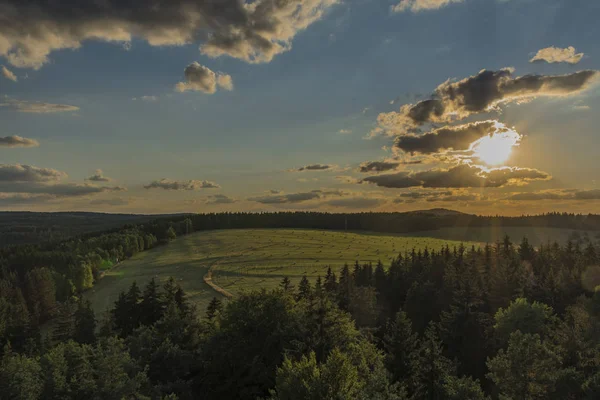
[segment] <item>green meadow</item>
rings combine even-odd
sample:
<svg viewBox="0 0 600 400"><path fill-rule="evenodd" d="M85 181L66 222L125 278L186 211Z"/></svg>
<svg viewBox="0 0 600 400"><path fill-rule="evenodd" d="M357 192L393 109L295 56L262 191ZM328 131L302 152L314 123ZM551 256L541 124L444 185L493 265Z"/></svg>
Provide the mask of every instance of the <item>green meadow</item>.
<svg viewBox="0 0 600 400"><path fill-rule="evenodd" d="M140 253L112 269L86 294L98 316L111 307L121 291L126 291L135 280L140 287L153 278L162 283L172 275L186 292L192 302L203 308L213 296L222 296L204 282L205 275L211 270L213 283L234 295L245 290L276 287L284 276L289 277L295 286L305 273L311 280L324 275L329 265L336 272L346 263L352 264L357 260L362 263L382 261L386 265L399 254L417 249L440 249L443 245L458 246L461 242L438 238L403 236L374 233L363 233L293 229L246 229L205 231L178 238L169 244ZM480 245L475 242L464 242L465 246Z"/></svg>

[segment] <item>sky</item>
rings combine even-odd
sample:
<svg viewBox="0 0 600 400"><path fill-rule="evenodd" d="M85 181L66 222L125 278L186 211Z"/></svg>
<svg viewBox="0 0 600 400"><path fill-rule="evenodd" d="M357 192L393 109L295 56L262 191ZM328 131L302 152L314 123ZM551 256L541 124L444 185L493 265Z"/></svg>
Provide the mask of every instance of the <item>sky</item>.
<svg viewBox="0 0 600 400"><path fill-rule="evenodd" d="M600 213L600 131L600 47L600 2L585 0L205 0L55 0L0 0L0 210L154 213L299 210L335 212L394 211L441 208L488 215L514 215L550 212Z"/></svg>

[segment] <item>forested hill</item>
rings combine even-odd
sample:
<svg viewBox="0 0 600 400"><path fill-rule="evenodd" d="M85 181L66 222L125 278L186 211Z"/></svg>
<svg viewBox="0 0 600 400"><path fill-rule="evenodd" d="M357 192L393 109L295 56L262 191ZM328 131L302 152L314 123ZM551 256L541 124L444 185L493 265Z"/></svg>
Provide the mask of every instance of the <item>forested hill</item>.
<svg viewBox="0 0 600 400"><path fill-rule="evenodd" d="M443 228L520 227L561 228L577 230L600 230L600 215L586 214L549 213L540 215L515 217L493 216L480 216L444 209L433 209L400 213L360 213L336 214L312 212L244 213L199 214L189 215L197 229L258 228L303 228L349 230L363 230L394 233L404 233L439 230ZM157 219L181 218L185 214L148 215L75 212L45 213L29 212L0 212L0 245L26 244L61 241L79 235L110 230L130 224L138 224Z"/></svg>
<svg viewBox="0 0 600 400"><path fill-rule="evenodd" d="M85 212L0 212L0 245L29 244L51 241L58 241L82 234L104 231L121 227L126 224L136 224L162 217L170 217L174 215L113 214Z"/></svg>

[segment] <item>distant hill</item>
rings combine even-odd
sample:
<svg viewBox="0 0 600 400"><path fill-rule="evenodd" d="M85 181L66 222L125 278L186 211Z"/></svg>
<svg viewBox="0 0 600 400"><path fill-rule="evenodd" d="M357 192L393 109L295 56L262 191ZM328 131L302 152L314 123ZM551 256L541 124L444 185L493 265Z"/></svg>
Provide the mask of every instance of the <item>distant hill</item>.
<svg viewBox="0 0 600 400"><path fill-rule="evenodd" d="M127 224L135 224L159 218L174 216L169 214L155 215L125 214L116 214L85 212L0 212L0 245L25 244L39 243L45 241L55 241L78 235L114 229Z"/></svg>

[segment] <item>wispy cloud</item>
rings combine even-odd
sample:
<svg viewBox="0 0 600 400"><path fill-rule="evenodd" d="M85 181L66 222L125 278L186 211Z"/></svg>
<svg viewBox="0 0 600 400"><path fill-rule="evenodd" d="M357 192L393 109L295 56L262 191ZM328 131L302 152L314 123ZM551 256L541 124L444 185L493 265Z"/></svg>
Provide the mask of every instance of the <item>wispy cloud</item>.
<svg viewBox="0 0 600 400"><path fill-rule="evenodd" d="M185 191L204 189L216 189L221 187L217 184L211 181L203 180L174 181L167 179L162 179L160 180L151 182L150 184L144 186L145 189L152 189L175 190L187 190Z"/></svg>
<svg viewBox="0 0 600 400"><path fill-rule="evenodd" d="M8 109L20 112L33 113L49 113L72 112L78 111L79 107L70 105L39 102L32 102L26 101L7 98L2 99L4 100L0 100L0 107L4 107Z"/></svg>
<svg viewBox="0 0 600 400"><path fill-rule="evenodd" d="M402 0L397 4L391 7L392 12L398 13L401 12L409 11L414 13L424 11L435 10L449 5L453 3L461 3L465 0Z"/></svg>
<svg viewBox="0 0 600 400"><path fill-rule="evenodd" d="M16 147L37 147L40 145L38 141L34 139L25 138L17 135L12 136L0 137L0 147L7 147L11 148Z"/></svg>

